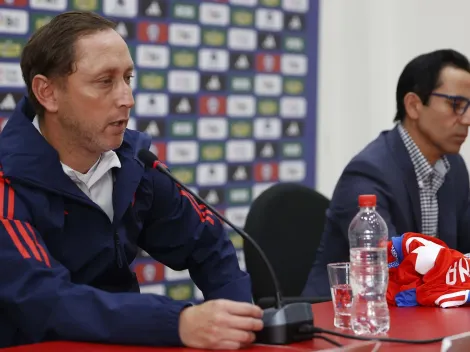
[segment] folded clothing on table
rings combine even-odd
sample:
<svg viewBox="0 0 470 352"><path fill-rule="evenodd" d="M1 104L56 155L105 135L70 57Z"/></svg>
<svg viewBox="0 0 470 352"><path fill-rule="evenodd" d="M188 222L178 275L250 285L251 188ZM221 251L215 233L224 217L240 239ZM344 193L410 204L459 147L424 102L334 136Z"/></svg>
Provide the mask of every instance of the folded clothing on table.
<svg viewBox="0 0 470 352"><path fill-rule="evenodd" d="M389 305L404 307L415 306L438 306L443 308L461 306L469 303L470 283L470 259L456 250L451 249L442 241L433 237L416 233L406 233L401 236L392 238L388 243L387 251L388 257L389 279L387 294L387 301Z"/></svg>

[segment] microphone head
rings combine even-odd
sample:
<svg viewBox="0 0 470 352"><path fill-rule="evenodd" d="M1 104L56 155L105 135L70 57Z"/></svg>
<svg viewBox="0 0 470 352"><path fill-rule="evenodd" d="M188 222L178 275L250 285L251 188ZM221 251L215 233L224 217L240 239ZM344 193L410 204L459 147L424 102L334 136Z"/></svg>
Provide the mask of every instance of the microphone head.
<svg viewBox="0 0 470 352"><path fill-rule="evenodd" d="M158 157L147 149L140 149L138 153L138 158L148 167L153 167L154 162L157 161L158 161Z"/></svg>

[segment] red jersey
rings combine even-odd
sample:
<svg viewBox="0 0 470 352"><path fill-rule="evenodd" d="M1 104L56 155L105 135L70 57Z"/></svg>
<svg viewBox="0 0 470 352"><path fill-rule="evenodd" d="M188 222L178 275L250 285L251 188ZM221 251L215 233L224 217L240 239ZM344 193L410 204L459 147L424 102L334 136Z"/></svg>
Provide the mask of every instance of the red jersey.
<svg viewBox="0 0 470 352"><path fill-rule="evenodd" d="M416 233L406 233L401 236L392 238L388 243L388 253L389 283L387 293L387 301L390 305L403 306L439 306L443 308L459 306L469 303L470 281L470 259L463 254L450 248L442 241L436 238Z"/></svg>

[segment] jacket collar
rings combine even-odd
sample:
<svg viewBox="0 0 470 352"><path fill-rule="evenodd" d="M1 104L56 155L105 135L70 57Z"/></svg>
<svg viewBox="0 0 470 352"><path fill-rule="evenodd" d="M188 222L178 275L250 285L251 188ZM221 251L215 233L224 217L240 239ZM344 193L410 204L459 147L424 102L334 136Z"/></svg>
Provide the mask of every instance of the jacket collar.
<svg viewBox="0 0 470 352"><path fill-rule="evenodd" d="M28 98L26 96L21 99L0 135L0 164L6 177L12 180L42 188L51 192L74 198L89 204L94 204L75 184L64 172L57 152L43 137L34 126L32 122L36 114ZM124 191L116 184L115 189L120 189L119 195L113 194L113 201L115 208L115 218L123 213L124 204L120 204L121 200L127 204L127 198L132 199L133 193L127 194L136 188L143 174L144 169L141 163L137 160L135 146L142 138L141 134L135 131L126 131L122 145L115 151L119 158L122 166L115 173L117 184L128 187L130 191ZM147 141L144 145L151 143Z"/></svg>
<svg viewBox="0 0 470 352"><path fill-rule="evenodd" d="M398 130L398 126L396 126L386 134L386 141L391 153L395 159L396 163L401 169L404 175L403 180L407 189L413 215L415 229L416 227L420 233L422 230L422 219L420 199L419 191L419 187L413 164L411 158L401 137Z"/></svg>
<svg viewBox="0 0 470 352"><path fill-rule="evenodd" d="M403 181L407 189L412 211L414 224L418 232L422 233L422 222L421 203L417 178L411 158L400 135L397 126L386 134L386 141L391 154L403 173ZM455 219L456 205L454 197L456 192L453 183L447 180L451 173L446 173L446 179L440 188L437 194L438 198L439 211L438 230L438 236L450 246L456 249L456 238L455 233L457 230L452 219ZM454 156L447 156L451 166L451 160L454 160Z"/></svg>

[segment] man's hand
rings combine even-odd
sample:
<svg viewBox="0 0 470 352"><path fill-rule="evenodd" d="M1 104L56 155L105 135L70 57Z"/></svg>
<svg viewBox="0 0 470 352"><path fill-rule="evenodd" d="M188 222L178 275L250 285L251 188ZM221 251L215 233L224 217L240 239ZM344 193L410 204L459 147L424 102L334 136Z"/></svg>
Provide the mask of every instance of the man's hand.
<svg viewBox="0 0 470 352"><path fill-rule="evenodd" d="M220 299L216 300L208 301L202 304L186 308L181 312L179 322L179 335L184 345L188 347L204 349L238 349L253 342L255 337L254 331L258 331L262 329L263 325L261 318L263 313L259 307L248 303L244 303Z"/></svg>

